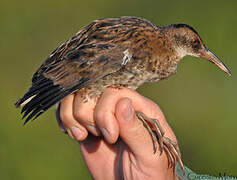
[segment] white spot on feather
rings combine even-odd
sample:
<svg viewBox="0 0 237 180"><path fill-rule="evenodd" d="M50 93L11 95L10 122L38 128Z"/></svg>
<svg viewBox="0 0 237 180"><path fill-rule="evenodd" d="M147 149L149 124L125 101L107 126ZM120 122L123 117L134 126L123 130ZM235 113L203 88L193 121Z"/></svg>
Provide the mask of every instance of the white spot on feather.
<svg viewBox="0 0 237 180"><path fill-rule="evenodd" d="M23 102L20 106L21 107L22 107L33 99L36 95L34 95L30 97Z"/></svg>
<svg viewBox="0 0 237 180"><path fill-rule="evenodd" d="M132 54L130 54L128 49L123 52L124 53L123 62L122 60L122 65L126 65L131 59L132 58Z"/></svg>

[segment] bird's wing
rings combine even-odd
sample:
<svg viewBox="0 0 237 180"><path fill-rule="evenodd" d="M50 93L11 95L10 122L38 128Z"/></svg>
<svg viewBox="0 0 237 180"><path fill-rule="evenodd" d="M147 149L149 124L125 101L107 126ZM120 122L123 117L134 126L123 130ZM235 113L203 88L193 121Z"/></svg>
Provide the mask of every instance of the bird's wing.
<svg viewBox="0 0 237 180"><path fill-rule="evenodd" d="M121 69L124 65L124 49L120 46L106 44L105 42L88 43L88 44L83 43L79 44L78 39L81 40L77 36L77 42L73 43L73 37L71 40L64 44L53 52L37 71L32 78L32 86L24 96L16 102L16 107L23 106L22 113L24 113L23 118L27 116L25 123L26 123L31 119L36 118L45 111L68 95L81 88L86 87L90 83L94 82L98 79Z"/></svg>

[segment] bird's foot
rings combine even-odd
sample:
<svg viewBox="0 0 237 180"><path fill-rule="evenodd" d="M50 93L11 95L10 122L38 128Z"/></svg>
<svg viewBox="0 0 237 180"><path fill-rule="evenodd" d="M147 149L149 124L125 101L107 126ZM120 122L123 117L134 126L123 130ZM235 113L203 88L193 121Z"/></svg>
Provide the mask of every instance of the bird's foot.
<svg viewBox="0 0 237 180"><path fill-rule="evenodd" d="M179 163L182 170L184 173L184 169L183 164L181 159L181 155L177 142L172 141L170 138L164 136L165 133L158 120L147 117L144 113L137 111L136 110L136 114L139 120L141 120L151 136L153 143L154 153L156 153L158 148L157 145L157 141L160 147L160 155L165 151L167 155L168 159L168 166L174 169L175 172L176 163L178 162ZM153 131L149 124L151 124L154 129Z"/></svg>

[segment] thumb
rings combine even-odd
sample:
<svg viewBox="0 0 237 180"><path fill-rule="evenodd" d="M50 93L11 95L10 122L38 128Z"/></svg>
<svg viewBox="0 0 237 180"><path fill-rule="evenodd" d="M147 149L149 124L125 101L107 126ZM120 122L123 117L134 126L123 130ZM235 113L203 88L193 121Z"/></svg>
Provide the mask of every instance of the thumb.
<svg viewBox="0 0 237 180"><path fill-rule="evenodd" d="M132 105L132 101L128 98L122 98L122 99L118 101L115 111L115 115L118 121L120 130L120 136L124 142L136 156L144 157L144 154L153 154L153 143L150 135L146 128L144 127L142 122L137 118L135 111Z"/></svg>

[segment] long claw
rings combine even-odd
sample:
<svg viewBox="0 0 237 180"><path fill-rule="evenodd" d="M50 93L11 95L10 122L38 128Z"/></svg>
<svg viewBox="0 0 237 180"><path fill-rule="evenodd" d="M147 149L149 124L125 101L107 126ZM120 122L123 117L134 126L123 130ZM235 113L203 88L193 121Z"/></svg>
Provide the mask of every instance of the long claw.
<svg viewBox="0 0 237 180"><path fill-rule="evenodd" d="M160 155L162 155L164 147L163 138L164 133L163 129L159 123L156 119L152 119L154 127L155 127L155 131L157 136L158 136L158 140L160 140L158 142L160 146Z"/></svg>
<svg viewBox="0 0 237 180"><path fill-rule="evenodd" d="M153 142L154 154L155 154L158 148L157 145L157 140L156 136L149 125L148 124L145 119L142 113L140 112L136 112L136 114L138 118L138 119L142 121L144 126L145 126L149 133L151 137Z"/></svg>
<svg viewBox="0 0 237 180"><path fill-rule="evenodd" d="M157 142L159 144L160 148L160 155L165 151L167 155L168 159L168 166L169 168L173 168L175 174L176 163L178 162L184 174L184 167L181 159L181 155L180 150L177 143L173 141L167 137L164 137L165 132L164 131L160 124L156 119L148 118L144 113L140 112L137 111L136 114L139 120L140 120L144 123L143 124L148 131L151 136L153 143L154 153L156 153L158 148L157 146ZM148 122L151 124L154 129L154 132L152 129L148 123Z"/></svg>
<svg viewBox="0 0 237 180"><path fill-rule="evenodd" d="M168 157L168 167L171 168L173 163L174 163L174 160L172 155L169 150L165 145L164 148L164 149Z"/></svg>

